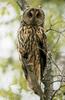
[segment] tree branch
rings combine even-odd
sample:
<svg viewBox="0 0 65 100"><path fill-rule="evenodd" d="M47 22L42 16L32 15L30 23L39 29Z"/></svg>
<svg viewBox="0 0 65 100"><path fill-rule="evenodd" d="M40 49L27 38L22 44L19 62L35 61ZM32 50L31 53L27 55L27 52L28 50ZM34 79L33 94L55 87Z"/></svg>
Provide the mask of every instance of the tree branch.
<svg viewBox="0 0 65 100"><path fill-rule="evenodd" d="M27 2L24 0L16 0L17 3L21 9L22 10L24 11L28 6Z"/></svg>
<svg viewBox="0 0 65 100"><path fill-rule="evenodd" d="M52 60L51 58L52 62L56 67L59 71L61 74L61 71L59 67L53 59L52 57Z"/></svg>
<svg viewBox="0 0 65 100"><path fill-rule="evenodd" d="M53 96L52 96L51 100L53 100L53 99L59 90L63 87L65 87L65 85L62 85L59 87L60 88L55 91L54 92Z"/></svg>
<svg viewBox="0 0 65 100"><path fill-rule="evenodd" d="M52 72L51 74L52 70L51 58L50 60L51 57L51 53L48 49L47 56L47 66L43 74L43 82L45 86L44 91L45 96L47 96L43 99L46 100L50 100L52 96L53 90L53 88L51 84L49 83L53 82Z"/></svg>

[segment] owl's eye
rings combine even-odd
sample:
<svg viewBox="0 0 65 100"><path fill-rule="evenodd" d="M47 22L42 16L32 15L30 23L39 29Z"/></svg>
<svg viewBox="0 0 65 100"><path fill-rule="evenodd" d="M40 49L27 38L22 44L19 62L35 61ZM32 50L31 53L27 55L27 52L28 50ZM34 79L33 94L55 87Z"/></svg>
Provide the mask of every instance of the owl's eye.
<svg viewBox="0 0 65 100"><path fill-rule="evenodd" d="M36 15L37 18L40 18L41 17L41 13L38 11Z"/></svg>
<svg viewBox="0 0 65 100"><path fill-rule="evenodd" d="M33 16L32 12L29 12L28 15L29 19L30 18Z"/></svg>

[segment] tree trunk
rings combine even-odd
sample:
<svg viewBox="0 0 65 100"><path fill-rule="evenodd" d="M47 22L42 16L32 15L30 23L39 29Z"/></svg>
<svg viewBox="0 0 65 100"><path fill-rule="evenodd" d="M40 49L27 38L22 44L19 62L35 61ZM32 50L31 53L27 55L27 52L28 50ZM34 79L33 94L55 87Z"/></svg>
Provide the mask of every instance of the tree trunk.
<svg viewBox="0 0 65 100"><path fill-rule="evenodd" d="M44 76L43 81L43 82L45 86L44 91L44 96L45 94L44 100L51 100L53 93L53 87L51 83L53 82L53 78L51 74L52 70L51 57L51 53L48 51L47 66L44 73L43 78Z"/></svg>

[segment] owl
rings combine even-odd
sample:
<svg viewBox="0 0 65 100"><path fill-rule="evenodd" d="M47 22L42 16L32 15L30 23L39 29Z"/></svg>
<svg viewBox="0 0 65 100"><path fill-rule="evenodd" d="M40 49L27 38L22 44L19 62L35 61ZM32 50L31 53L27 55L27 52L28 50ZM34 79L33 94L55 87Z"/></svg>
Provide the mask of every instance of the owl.
<svg viewBox="0 0 65 100"><path fill-rule="evenodd" d="M45 16L43 10L36 8L29 8L25 10L23 14L21 25L18 33L18 50L20 54L21 59L24 73L25 73L25 76L30 86L30 88L34 89L33 88L32 83L30 77L28 73L25 65L24 62L25 61L28 65L31 65L35 75L35 77L38 81L39 83L42 82L43 78L43 74L46 66L47 58L47 38L44 32L44 22ZM24 58L24 61L23 60Z"/></svg>

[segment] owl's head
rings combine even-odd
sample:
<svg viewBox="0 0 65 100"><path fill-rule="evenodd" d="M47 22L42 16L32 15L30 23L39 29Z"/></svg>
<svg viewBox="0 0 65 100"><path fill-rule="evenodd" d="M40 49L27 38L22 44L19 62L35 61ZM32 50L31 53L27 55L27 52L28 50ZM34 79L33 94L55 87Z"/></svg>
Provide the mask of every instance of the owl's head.
<svg viewBox="0 0 65 100"><path fill-rule="evenodd" d="M44 20L45 16L43 10L36 8L32 8L30 9L26 9L23 14L23 19L24 23L26 23L28 25L36 26L43 25L44 24Z"/></svg>

